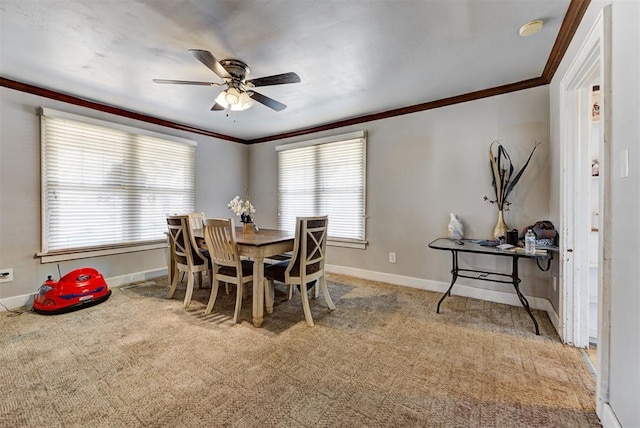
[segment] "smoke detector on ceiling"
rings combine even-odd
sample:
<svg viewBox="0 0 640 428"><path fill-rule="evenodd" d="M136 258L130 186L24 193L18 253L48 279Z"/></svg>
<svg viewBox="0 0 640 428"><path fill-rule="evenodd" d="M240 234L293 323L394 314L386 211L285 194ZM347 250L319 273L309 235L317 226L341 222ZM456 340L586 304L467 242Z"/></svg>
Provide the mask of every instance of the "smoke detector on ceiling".
<svg viewBox="0 0 640 428"><path fill-rule="evenodd" d="M520 28L519 32L520 36L525 37L532 35L536 33L541 29L543 25L543 21L541 20L535 20L525 24Z"/></svg>

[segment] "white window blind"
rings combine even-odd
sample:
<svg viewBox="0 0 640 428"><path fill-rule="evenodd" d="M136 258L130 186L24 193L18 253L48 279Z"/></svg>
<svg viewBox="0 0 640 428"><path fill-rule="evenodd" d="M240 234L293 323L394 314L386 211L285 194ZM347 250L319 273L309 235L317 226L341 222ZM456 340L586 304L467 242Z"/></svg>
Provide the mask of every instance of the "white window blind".
<svg viewBox="0 0 640 428"><path fill-rule="evenodd" d="M46 109L42 109L41 116L42 219L43 227L42 252L72 251L141 244L166 239L166 213L194 211L194 143L137 129Z"/></svg>
<svg viewBox="0 0 640 428"><path fill-rule="evenodd" d="M294 231L296 216L329 215L329 238L335 241L364 243L365 239L366 136L364 132L357 132L346 135L299 143L278 146L278 199L279 219L278 228Z"/></svg>

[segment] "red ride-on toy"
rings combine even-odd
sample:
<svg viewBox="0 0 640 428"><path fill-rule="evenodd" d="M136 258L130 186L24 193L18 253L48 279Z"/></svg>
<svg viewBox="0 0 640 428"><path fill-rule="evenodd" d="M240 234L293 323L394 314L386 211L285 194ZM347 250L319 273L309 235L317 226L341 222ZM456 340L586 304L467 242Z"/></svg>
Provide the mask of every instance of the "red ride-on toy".
<svg viewBox="0 0 640 428"><path fill-rule="evenodd" d="M68 312L102 303L110 297L111 293L103 276L96 269L90 268L79 268L68 273L57 282L50 276L39 289L35 297L33 307L33 311L43 314L57 314Z"/></svg>

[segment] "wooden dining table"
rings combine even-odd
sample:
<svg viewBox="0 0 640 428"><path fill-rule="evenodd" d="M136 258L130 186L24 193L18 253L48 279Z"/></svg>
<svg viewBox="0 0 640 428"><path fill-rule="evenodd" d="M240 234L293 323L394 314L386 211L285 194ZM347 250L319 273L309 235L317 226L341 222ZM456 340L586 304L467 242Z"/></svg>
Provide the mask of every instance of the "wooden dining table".
<svg viewBox="0 0 640 428"><path fill-rule="evenodd" d="M236 239L240 255L248 257L254 262L253 269L253 299L252 312L253 324L256 328L262 326L264 315L264 260L282 253L288 252L293 250L294 239L295 235L293 231L287 231L272 229L261 229L257 232L253 231L248 233L244 232L241 227L236 227ZM202 230L193 230L194 234L199 245L206 249Z"/></svg>

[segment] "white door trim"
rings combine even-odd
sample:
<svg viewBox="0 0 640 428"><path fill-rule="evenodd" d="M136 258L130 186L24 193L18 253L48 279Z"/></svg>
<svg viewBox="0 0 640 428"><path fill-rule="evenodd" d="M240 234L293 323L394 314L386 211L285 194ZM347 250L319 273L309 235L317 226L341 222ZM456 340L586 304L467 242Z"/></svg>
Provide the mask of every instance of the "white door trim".
<svg viewBox="0 0 640 428"><path fill-rule="evenodd" d="M602 98L601 107L600 166L601 170L600 203L600 230L598 252L599 273L598 284L598 346L597 353L598 367L596 389L596 412L603 422L605 413L608 408L614 417L613 412L609 405L609 394L610 360L609 356L610 340L611 274L611 220L612 216L611 201L612 154L611 147L611 124L612 110L610 105L612 80L611 63L611 5L604 7L602 12L601 33L602 37L601 42L601 73L603 85L600 92Z"/></svg>
<svg viewBox="0 0 640 428"><path fill-rule="evenodd" d="M610 126L611 110L608 104L611 92L610 52L611 48L610 21L610 6L606 6L601 12L567 72L560 82L560 164L561 168L560 211L560 314L562 341L578 347L587 347L589 343L588 315L588 240L589 210L583 209L588 201L589 164L588 137L590 121L584 119L590 117L588 96L591 83L596 79L601 82L600 97L601 112L600 141L600 235L598 252L599 266L598 288L599 292L598 325L598 357L596 399L596 412L601 418L608 402L610 319L609 310L610 271L608 263L610 256L610 230L611 206L609 189L611 173Z"/></svg>
<svg viewBox="0 0 640 428"><path fill-rule="evenodd" d="M590 176L588 142L590 121L584 119L590 117L590 85L602 72L601 61L602 15L596 21L592 30L560 84L560 152L561 156L560 221L560 237L559 248L562 261L560 271L560 313L562 325L562 338L565 343L580 347L587 347L589 343L587 316L588 306L588 289L584 285L588 283L588 258L585 250L588 246L588 227L591 213L581 208L588 206L588 184Z"/></svg>

